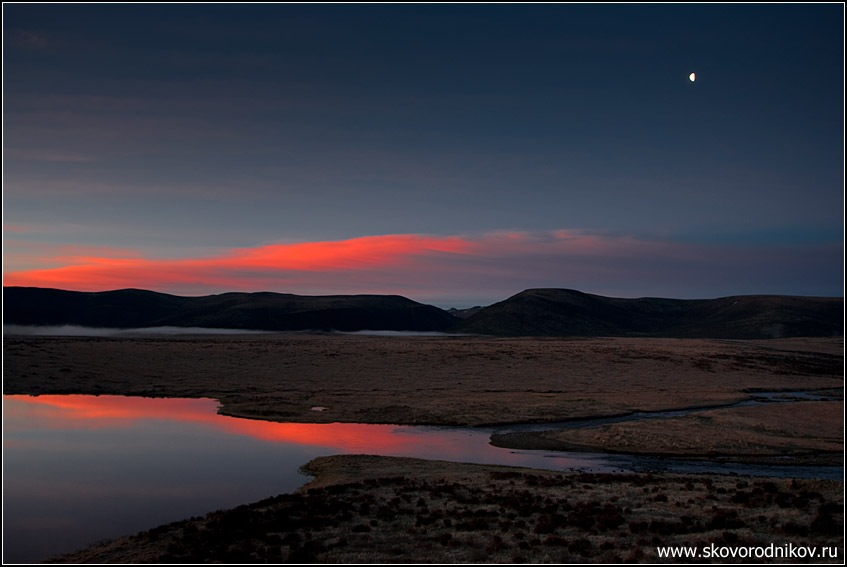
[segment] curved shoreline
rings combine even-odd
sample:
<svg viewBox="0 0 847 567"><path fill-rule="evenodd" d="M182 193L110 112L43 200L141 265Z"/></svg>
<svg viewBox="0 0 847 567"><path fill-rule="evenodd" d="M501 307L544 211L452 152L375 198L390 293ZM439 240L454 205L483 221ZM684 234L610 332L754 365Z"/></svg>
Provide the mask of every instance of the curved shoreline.
<svg viewBox="0 0 847 567"><path fill-rule="evenodd" d="M160 526L135 535L91 546L75 553L48 558L47 563L350 563L594 563L653 562L659 559L656 546L781 545L801 538L805 545L826 546L839 550L833 564L843 559L843 485L836 481L776 479L700 474L633 474L609 475L573 473L402 458L349 455L314 459L306 467L316 478L294 494L284 494L242 506ZM786 517L785 506L793 511Z"/></svg>
<svg viewBox="0 0 847 567"><path fill-rule="evenodd" d="M645 451L624 451L597 445L585 445L545 439L533 433L510 433L506 434L493 434L491 444L505 449L574 452L671 459L691 461L696 460L720 463L750 464L754 465L832 467L844 466L844 456L842 452L830 451L811 452L800 455L783 455L779 454L767 455L758 454L700 453L676 453Z"/></svg>
<svg viewBox="0 0 847 567"><path fill-rule="evenodd" d="M751 398L761 391L828 389L843 390L843 339L739 342L656 339L523 339L265 335L245 337L193 337L142 339L4 338L4 393L55 394L84 393L163 397L205 397L221 400L220 414L277 422L435 424L451 427L497 423L502 430L517 423L575 422L595 415L606 419L646 411L722 406ZM581 494L626 478L653 479L657 493L665 493L665 486L696 484L709 476L728 482L767 483L770 479L697 474L662 473L578 475ZM527 525L525 540L510 543L506 563L518 554L527 561L558 561L566 555L545 556L545 550L532 545L534 525ZM372 531L351 533L394 538L383 530L397 528L404 539L427 548L442 545L413 525L371 527ZM814 537L815 509L806 508L802 525L779 520L780 529L804 529ZM412 467L395 490L416 490L418 467L405 460L391 463ZM738 490L727 485L725 494L715 495L725 510L745 513L745 504L726 500ZM580 532L574 541L590 541L597 554L605 540ZM373 513L355 515L349 530L376 518ZM682 509L670 506L658 516L679 520ZM386 460L366 460L379 478ZM296 546L275 542L277 548L298 558ZM192 538L189 520L179 526L178 536ZM343 468L355 462L341 458L323 463ZM431 464L446 474L460 465ZM372 557L347 555L352 562L374 562ZM146 542L135 540L138 550L124 548L122 553L142 552ZM797 486L819 486L832 481L803 481ZM575 562L585 561L578 546L571 554ZM675 500L669 492L670 504L688 505L687 499ZM775 481L776 486L791 487L790 478ZM547 472L535 471L525 478L547 477ZM462 543L464 551L480 547L469 541ZM383 562L396 563L399 557L379 556ZM172 529L156 529L146 533L165 535ZM826 485L843 493L841 482ZM479 562L479 557L462 556L462 561ZM702 538L723 537L724 529ZM601 447L595 443L576 443L582 447ZM527 485L528 499L538 488ZM216 516L241 513L242 507ZM226 549L214 559L226 560ZM314 407L328 408L321 412L310 411Z"/></svg>
<svg viewBox="0 0 847 567"><path fill-rule="evenodd" d="M261 335L142 338L4 337L4 393L33 395L78 393L168 397L210 397L221 401L221 414L272 421L321 423L336 422L418 425L482 426L565 421L601 416L618 416L638 411L720 406L750 399L759 390L843 388L843 358L833 354L843 350L843 340L769 342L773 349L762 349L760 342L727 342L693 339L512 339L465 337L390 337L343 335ZM314 407L325 407L323 412L310 411Z"/></svg>
<svg viewBox="0 0 847 567"><path fill-rule="evenodd" d="M763 465L804 466L843 466L843 400L809 401L798 395L799 400L734 406L686 413L669 417L654 415L638 420L584 423L582 427L494 433L490 442L495 446L528 450L581 451L635 456Z"/></svg>

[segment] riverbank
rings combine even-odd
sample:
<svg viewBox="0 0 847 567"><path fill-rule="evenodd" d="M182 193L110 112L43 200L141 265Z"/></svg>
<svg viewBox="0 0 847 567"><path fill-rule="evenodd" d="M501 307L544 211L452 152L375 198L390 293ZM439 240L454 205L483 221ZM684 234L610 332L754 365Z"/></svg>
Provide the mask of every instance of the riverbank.
<svg viewBox="0 0 847 567"><path fill-rule="evenodd" d="M685 339L618 339L504 338L459 336L405 337L290 333L261 335L143 336L129 338L4 336L4 394L111 394L154 397L208 397L221 401L221 415L293 423L359 423L470 426L551 422L625 415L635 412L714 407L751 399L760 391L832 390L841 393L828 402L791 402L751 408L719 409L671 419L653 419L573 431L495 435L493 442L503 447L719 458L743 462L822 465L840 464L843 453L843 339L784 339L748 341Z"/></svg>
<svg viewBox="0 0 847 567"><path fill-rule="evenodd" d="M484 337L387 337L282 333L278 335L107 338L4 336L4 394L109 394L155 397L206 397L221 400L221 414L277 422L429 424L470 426L560 421L693 407L705 408L750 399L756 391L843 390L843 339L791 339L767 341L725 341L658 339L500 339ZM105 555L68 555L62 561L84 562L259 561L375 562L652 561L654 546L700 542L719 545L830 542L829 525L844 525L835 492L821 500L804 480L751 479L707 475L565 475L550 486L549 498L591 493L593 499L572 501L557 516L513 511L497 495L521 486L520 497L545 507L547 471L520 472L515 478L484 467L466 478L465 465L386 459L347 461L342 458L309 465L320 473L312 489L326 483L330 469L340 477L318 492L283 495L265 502L160 528L96 549ZM778 449L793 445L805 449L804 459L830 458L832 448L818 443L843 441L843 424L831 416L843 409L843 399L822 412L801 403L761 407L797 407L795 417L765 416L708 428L709 419L680 425L692 437L684 455L703 455L730 431L749 444L762 437L758 429L771 418L780 422ZM639 431L634 429L621 449L636 453L658 449L658 434L639 445ZM625 523L602 529L594 524L579 532L579 517L604 517L607 510ZM279 514L300 517L314 509L324 513L307 527L285 524ZM377 512L399 507L407 496L415 505L413 513L390 518ZM429 510L451 510L450 516L418 515L419 498ZM654 433L672 431L674 421L643 425L657 428ZM343 475L357 471L379 481L351 480ZM548 533L544 522L562 522L568 525ZM443 492L441 484L458 483L458 493ZM511 523L503 527L492 516L494 509ZM262 518L275 518L282 523L270 530ZM698 494L684 495L688 485L704 487ZM265 526L257 533L246 533L239 526ZM842 494L843 486L837 483L826 489ZM440 470L448 476L426 478ZM488 518L473 525L475 515ZM278 503L286 513L273 512Z"/></svg>
<svg viewBox="0 0 847 567"><path fill-rule="evenodd" d="M773 479L718 475L557 473L549 471L412 459L350 455L315 459L306 468L317 478L297 492L163 526L48 561L58 563L252 563L275 562L324 563L559 563L680 562L658 556L658 546L680 546L728 553L759 549L786 553L794 546L807 546L816 553L837 553L837 557L815 557L814 563L843 563L843 485L836 481ZM752 558L756 562L796 563L797 556ZM700 558L698 562L727 562L726 557Z"/></svg>
<svg viewBox="0 0 847 567"><path fill-rule="evenodd" d="M530 432L515 432L492 435L491 441L494 446L518 449L615 453L771 465L828 466L844 466L844 410L842 392L838 390L832 401L793 401L773 402L766 405L737 407L703 411L677 417L648 419L583 428Z"/></svg>

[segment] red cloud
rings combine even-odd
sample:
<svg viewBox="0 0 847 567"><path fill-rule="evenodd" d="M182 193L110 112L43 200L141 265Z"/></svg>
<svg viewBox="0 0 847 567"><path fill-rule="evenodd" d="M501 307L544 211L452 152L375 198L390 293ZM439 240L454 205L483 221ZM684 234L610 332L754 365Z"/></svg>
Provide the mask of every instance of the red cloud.
<svg viewBox="0 0 847 567"><path fill-rule="evenodd" d="M51 257L52 262L63 261L70 265L54 268L5 273L4 285L52 287L74 290L111 289L130 287L141 287L153 289L171 289L182 284L192 284L199 288L262 289L293 286L299 287L308 282L317 287L342 287L341 280L320 282L329 276L338 277L347 274L375 271L397 271L414 268L415 262L442 255L466 254L472 247L467 240L457 237L432 237L413 235L387 235L336 241L268 245L255 248L240 248L216 257L163 260L139 258L121 258L75 254L63 246L64 257Z"/></svg>
<svg viewBox="0 0 847 567"><path fill-rule="evenodd" d="M744 293L746 288L762 294L794 276L792 266L803 266L806 273L816 273L834 257L841 257L841 247L824 246L789 249L709 246L560 230L547 232L501 232L467 236L386 235L343 240L270 245L232 249L211 257L172 259L148 258L137 252L62 245L51 248L37 247L40 258L10 254L6 266L52 266L41 269L9 271L4 274L4 285L48 287L85 291L98 291L133 287L186 295L240 291L273 291L303 294L400 294L414 299L497 300L521 290L534 287L566 287L602 294L631 296L636 293L682 297L689 294Z"/></svg>

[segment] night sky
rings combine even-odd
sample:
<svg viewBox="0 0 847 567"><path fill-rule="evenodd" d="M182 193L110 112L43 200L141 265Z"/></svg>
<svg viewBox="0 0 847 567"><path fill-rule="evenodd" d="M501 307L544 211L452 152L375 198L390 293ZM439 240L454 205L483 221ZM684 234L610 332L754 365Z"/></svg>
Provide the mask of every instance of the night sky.
<svg viewBox="0 0 847 567"><path fill-rule="evenodd" d="M836 4L441 4L437 5L239 4L3 4L4 151L3 206L4 284L96 291L135 287L185 296L243 290L311 294L394 293L443 307L489 304L531 287L556 287L618 297L708 298L746 294L844 296L844 5Z"/></svg>

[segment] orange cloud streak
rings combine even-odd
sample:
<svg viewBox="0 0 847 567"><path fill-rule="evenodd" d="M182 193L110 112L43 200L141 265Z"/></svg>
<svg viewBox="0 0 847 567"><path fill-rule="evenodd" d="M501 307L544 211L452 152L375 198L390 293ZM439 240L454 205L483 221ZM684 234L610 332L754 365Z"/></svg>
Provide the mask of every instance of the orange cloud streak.
<svg viewBox="0 0 847 567"><path fill-rule="evenodd" d="M89 247L59 246L40 255L50 268L6 271L3 285L49 287L81 291L101 291L126 288L142 288L186 295L235 291L275 291L304 294L359 293L400 294L415 298L467 293L467 289L496 296L531 287L597 287L598 280L602 285L631 279L656 268L663 270L696 256L702 262L704 253L693 254L690 246L666 242L588 234L578 231L561 230L545 232L506 231L472 236L383 235L336 241L278 244L232 249L206 258L150 259L133 252L119 257L114 249L102 254ZM8 265L39 265L31 258Z"/></svg>
<svg viewBox="0 0 847 567"><path fill-rule="evenodd" d="M337 241L271 245L254 248L237 249L218 257L193 259L163 260L66 255L65 259L70 265L47 269L11 272L4 275L4 285L54 287L77 290L110 289L126 287L147 287L155 289L178 283L228 287L242 289L255 287L252 281L270 279L283 284L297 272L342 272L394 268L401 268L413 259L442 254L463 254L471 248L470 242L458 237L429 237L413 235L387 235Z"/></svg>
<svg viewBox="0 0 847 567"><path fill-rule="evenodd" d="M225 265L232 262L241 268L269 268L317 271L329 271L367 268L389 265L409 256L440 253L456 254L467 252L471 246L468 242L458 237L428 237L412 235L390 235L384 236L366 237L342 241L318 242L283 245L271 245L253 249L244 249L238 250L228 258L216 261L217 265Z"/></svg>

